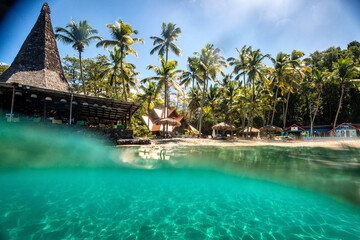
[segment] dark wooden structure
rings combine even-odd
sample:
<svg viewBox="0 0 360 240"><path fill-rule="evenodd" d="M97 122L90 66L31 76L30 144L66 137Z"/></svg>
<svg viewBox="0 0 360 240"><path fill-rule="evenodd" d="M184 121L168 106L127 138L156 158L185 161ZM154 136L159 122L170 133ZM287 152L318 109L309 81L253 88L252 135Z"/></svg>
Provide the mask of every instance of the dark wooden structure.
<svg viewBox="0 0 360 240"><path fill-rule="evenodd" d="M15 118L21 117L30 121L35 118L41 118L42 123L50 120L48 119L60 120L64 123L73 124L79 121L84 121L88 124L110 124L119 121L125 126L129 123L133 114L140 106L140 104L131 102L126 102L105 98L95 97L72 93L39 88L31 86L14 83L0 83L0 108L2 112L2 117Z"/></svg>
<svg viewBox="0 0 360 240"><path fill-rule="evenodd" d="M124 129L129 125L133 114L141 105L133 102L127 102L111 99L84 95L71 92L71 88L64 75L54 33L51 22L49 5L45 2L36 23L27 37L15 59L9 68L0 77L0 120L4 120L8 122L20 121L29 122L49 122L59 124L95 125L104 124L116 125L119 121ZM126 132L124 136L130 136Z"/></svg>

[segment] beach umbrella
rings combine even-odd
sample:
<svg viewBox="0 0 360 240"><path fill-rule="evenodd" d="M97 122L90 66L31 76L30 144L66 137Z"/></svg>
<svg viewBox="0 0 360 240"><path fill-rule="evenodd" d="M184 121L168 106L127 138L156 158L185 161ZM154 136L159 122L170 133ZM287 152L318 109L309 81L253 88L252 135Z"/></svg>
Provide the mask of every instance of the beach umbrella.
<svg viewBox="0 0 360 240"><path fill-rule="evenodd" d="M261 132L281 132L283 131L282 128L272 125L266 125L268 126L264 126L261 128L260 129Z"/></svg>
<svg viewBox="0 0 360 240"><path fill-rule="evenodd" d="M246 134L249 133L258 133L261 131L259 129L252 127L250 131L250 126L249 128L245 128L245 132ZM239 131L242 133L243 131L244 130Z"/></svg>
<svg viewBox="0 0 360 240"><path fill-rule="evenodd" d="M170 118L161 118L163 119L159 119L154 122L155 124L160 125L165 125L174 126L178 127L181 126L181 123L178 121L174 119Z"/></svg>
<svg viewBox="0 0 360 240"><path fill-rule="evenodd" d="M224 131L231 130L233 129L234 131L235 127L233 125L223 122L220 123L213 126L212 127L213 130L217 130Z"/></svg>

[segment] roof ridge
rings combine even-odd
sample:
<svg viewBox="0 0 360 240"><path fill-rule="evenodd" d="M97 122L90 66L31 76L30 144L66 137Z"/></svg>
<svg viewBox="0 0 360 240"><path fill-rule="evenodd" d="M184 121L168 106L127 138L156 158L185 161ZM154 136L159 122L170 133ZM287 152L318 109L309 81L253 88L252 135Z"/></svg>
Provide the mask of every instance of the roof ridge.
<svg viewBox="0 0 360 240"><path fill-rule="evenodd" d="M65 77L62 66L51 21L50 15L51 11L47 2L45 2L42 7L36 22L22 45L12 64L0 77L0 82L15 82L30 86L46 88L62 91L70 92L70 86ZM47 70L42 74L42 70ZM45 74L51 72L51 74Z"/></svg>

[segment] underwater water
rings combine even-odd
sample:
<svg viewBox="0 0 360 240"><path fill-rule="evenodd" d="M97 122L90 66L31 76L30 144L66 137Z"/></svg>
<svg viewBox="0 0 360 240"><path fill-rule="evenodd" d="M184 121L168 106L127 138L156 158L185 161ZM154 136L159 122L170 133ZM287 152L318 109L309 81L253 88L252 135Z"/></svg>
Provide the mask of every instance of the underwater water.
<svg viewBox="0 0 360 240"><path fill-rule="evenodd" d="M0 133L0 230L0 239L352 239L360 239L360 206L359 202L360 188L359 160L360 152L356 149L344 149L340 150L268 147L248 147L244 148L224 147L174 147L170 148L134 147L111 148L103 146L95 140L75 135L55 135L39 129L29 129L15 133L3 129Z"/></svg>

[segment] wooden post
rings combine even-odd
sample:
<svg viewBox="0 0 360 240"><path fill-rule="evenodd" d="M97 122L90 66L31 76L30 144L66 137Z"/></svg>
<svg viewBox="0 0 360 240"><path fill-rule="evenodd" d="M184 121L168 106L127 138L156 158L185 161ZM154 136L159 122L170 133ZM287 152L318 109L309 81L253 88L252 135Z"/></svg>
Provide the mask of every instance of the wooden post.
<svg viewBox="0 0 360 240"><path fill-rule="evenodd" d="M131 108L130 106L129 113L129 129L131 129L131 121L132 115Z"/></svg>
<svg viewBox="0 0 360 240"><path fill-rule="evenodd" d="M10 122L12 122L13 118L13 113L14 105L15 91L15 84L13 87L12 98L11 107L10 118Z"/></svg>
<svg viewBox="0 0 360 240"><path fill-rule="evenodd" d="M70 108L69 121L69 125L73 124L72 123L72 112L73 98L73 94L71 94L70 104Z"/></svg>

